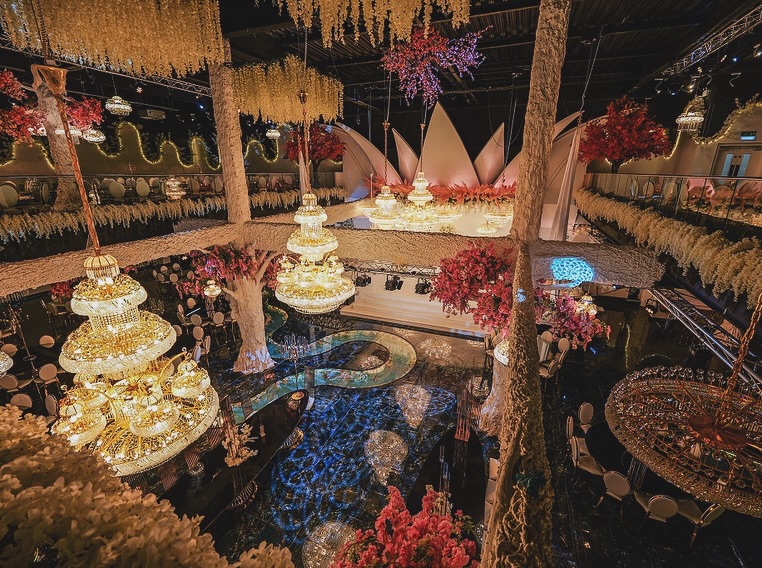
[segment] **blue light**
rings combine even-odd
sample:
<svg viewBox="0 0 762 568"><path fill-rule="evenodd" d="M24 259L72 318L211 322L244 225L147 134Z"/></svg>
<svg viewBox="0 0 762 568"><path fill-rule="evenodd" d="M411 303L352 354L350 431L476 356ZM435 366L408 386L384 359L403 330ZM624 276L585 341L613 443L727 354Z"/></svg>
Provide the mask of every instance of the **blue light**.
<svg viewBox="0 0 762 568"><path fill-rule="evenodd" d="M523 303L526 299L526 295L523 289L519 288L516 292L516 296L518 304L519 303Z"/></svg>
<svg viewBox="0 0 762 568"><path fill-rule="evenodd" d="M578 286L581 282L591 282L594 278L594 271L588 262L581 258L577 257L559 257L551 261L551 270L554 280L559 281L560 284L564 284L570 287Z"/></svg>

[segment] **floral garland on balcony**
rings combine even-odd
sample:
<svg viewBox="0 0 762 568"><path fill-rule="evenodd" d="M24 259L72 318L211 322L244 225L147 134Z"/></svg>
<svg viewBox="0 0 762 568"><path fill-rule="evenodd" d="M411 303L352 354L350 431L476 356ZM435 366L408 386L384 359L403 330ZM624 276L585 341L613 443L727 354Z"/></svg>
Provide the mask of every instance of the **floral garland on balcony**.
<svg viewBox="0 0 762 568"><path fill-rule="evenodd" d="M91 206L96 225L113 227L118 226L128 227L135 222L146 223L153 219L164 220L176 220L192 216L202 217L212 212L226 211L225 196L214 196L197 199L184 199L160 202L148 201L130 204ZM84 231L86 227L83 212L59 212L49 211L35 214L24 213L0 215L0 241L6 243L12 240L19 241L30 238L49 238L55 235L63 235L65 231ZM292 208L300 203L301 196L298 190L289 190L284 192L264 191L250 195L251 206L256 209ZM316 188L312 191L323 201L345 197L345 188L335 187L333 188Z"/></svg>
<svg viewBox="0 0 762 568"><path fill-rule="evenodd" d="M481 205L495 203L514 199L516 191L516 182L509 185L499 187L489 184L485 184L477 186L468 186L464 184L442 185L432 184L427 187L438 203L448 203L464 205ZM392 192L403 197L410 193L414 189L411 183L403 183L389 186ZM374 182L374 191L379 191L383 183Z"/></svg>
<svg viewBox="0 0 762 568"><path fill-rule="evenodd" d="M575 192L575 201L581 212L591 220L598 218L617 223L619 227L634 237L638 245L651 247L658 253L669 253L683 270L693 267L697 270L704 286L712 286L712 292L716 297L729 290L733 291L736 299L746 293L748 308L753 308L762 290L762 247L756 238L745 238L735 243L728 240L718 231L708 235L705 228L665 217L655 211L641 209L631 204L600 196L589 190L582 189Z"/></svg>
<svg viewBox="0 0 762 568"><path fill-rule="evenodd" d="M374 529L358 530L353 541L343 544L330 568L372 568L388 566L428 566L446 568L478 567L475 542L465 537L473 528L471 520L458 510L454 515L441 513L443 496L428 486L426 495L422 498L422 510L415 515L411 515L399 490L390 485L388 503L381 511L374 524Z"/></svg>
<svg viewBox="0 0 762 568"><path fill-rule="evenodd" d="M159 565L184 567L293 568L290 551L264 543L242 554L238 562L231 564L217 553L211 536L200 531L200 517L178 517L169 503L131 488L120 480L98 454L74 449L63 436L50 436L44 418L28 415L23 418L18 407L0 407L0 461L3 465L0 486L3 504L0 520L0 557L18 565L35 558L44 565L111 566L115 565L136 566Z"/></svg>

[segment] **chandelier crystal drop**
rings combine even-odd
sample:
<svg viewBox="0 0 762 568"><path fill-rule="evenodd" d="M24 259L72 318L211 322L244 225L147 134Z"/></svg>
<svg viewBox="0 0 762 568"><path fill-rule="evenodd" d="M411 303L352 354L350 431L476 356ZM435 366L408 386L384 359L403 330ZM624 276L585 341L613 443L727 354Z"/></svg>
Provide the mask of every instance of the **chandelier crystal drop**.
<svg viewBox="0 0 762 568"><path fill-rule="evenodd" d="M132 110L132 107L129 102L117 95L115 95L108 99L105 104L105 108L112 114L119 116L126 116L130 114Z"/></svg>
<svg viewBox="0 0 762 568"><path fill-rule="evenodd" d="M328 219L325 211L317 203L317 195L307 192L303 197L303 204L297 211L294 220L301 225L300 229L294 232L288 240L286 249L300 256L296 265L287 257L282 258L277 278L278 284L275 294L278 299L301 313L313 314L326 313L337 309L342 303L355 294L355 287L352 281L342 275L344 271L343 265L333 253L338 248L338 241L330 231L322 227L322 223Z"/></svg>
<svg viewBox="0 0 762 568"><path fill-rule="evenodd" d="M84 132L82 136L84 140L90 143L95 143L93 144L104 142L106 138L105 134L101 131L97 129L89 129Z"/></svg>
<svg viewBox="0 0 762 568"><path fill-rule="evenodd" d="M89 319L72 333L63 345L59 361L64 370L75 373L75 385L61 401L60 419L51 429L56 434L66 436L72 445L98 451L121 477L150 469L172 458L199 438L215 420L219 409L218 397L205 370L198 367L188 354L176 356L185 359L177 365L163 357L176 341L176 334L170 323L156 315L137 308L148 296L141 284L120 271L117 261L111 255L96 255L85 260L86 278L75 289L71 302L72 311Z"/></svg>

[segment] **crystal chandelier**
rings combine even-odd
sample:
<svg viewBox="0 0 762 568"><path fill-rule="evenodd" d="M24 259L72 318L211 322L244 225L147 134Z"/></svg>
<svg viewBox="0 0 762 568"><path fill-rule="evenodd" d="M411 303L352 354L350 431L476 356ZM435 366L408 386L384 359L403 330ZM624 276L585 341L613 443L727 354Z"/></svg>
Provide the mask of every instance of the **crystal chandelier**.
<svg viewBox="0 0 762 568"><path fill-rule="evenodd" d="M509 203L498 203L500 204L490 206L483 214L485 220L498 227L502 227L508 225L511 221L513 217L513 206Z"/></svg>
<svg viewBox="0 0 762 568"><path fill-rule="evenodd" d="M5 375L9 369L13 366L13 361L11 357L6 353L0 349L0 376Z"/></svg>
<svg viewBox="0 0 762 568"><path fill-rule="evenodd" d="M598 311L598 307L594 303L592 296L585 294L578 300L576 309L577 313L586 313L592 316L596 315Z"/></svg>
<svg viewBox="0 0 762 568"><path fill-rule="evenodd" d="M129 115L132 110L132 106L126 101L118 95L114 95L114 96L108 99L104 105L106 109L111 113L117 116L125 116Z"/></svg>
<svg viewBox="0 0 762 568"><path fill-rule="evenodd" d="M106 140L105 134L101 131L97 129L89 129L83 132L83 136L84 140L90 143L100 143Z"/></svg>
<svg viewBox="0 0 762 568"><path fill-rule="evenodd" d="M452 223L463 215L462 207L456 204L450 203L444 203L446 204L439 205L436 210L436 214L439 220L444 224Z"/></svg>
<svg viewBox="0 0 762 568"><path fill-rule="evenodd" d="M177 366L162 356L175 344L176 333L169 323L153 313L139 310L138 306L148 298L142 285L120 271L117 262L112 256L99 254L85 261L86 280L77 285L71 301L72 311L89 319L72 333L63 345L59 361L64 370L75 373L75 385L61 402L60 419L52 428L55 434L66 436L73 445L99 452L119 476L135 474L157 466L176 455L200 437L216 418L219 408L218 394L211 386L208 373L186 354Z"/></svg>
<svg viewBox="0 0 762 568"><path fill-rule="evenodd" d="M181 185L181 182L172 175L165 183L165 194L168 199L173 200L177 200L182 198L185 194L185 192Z"/></svg>
<svg viewBox="0 0 762 568"><path fill-rule="evenodd" d="M433 231L440 221L434 208L428 205L435 199L428 189L429 182L425 177L424 173L421 169L416 175L413 181L414 190L407 195L407 200L412 204L404 209L401 215L401 226L404 230L417 231Z"/></svg>
<svg viewBox="0 0 762 568"><path fill-rule="evenodd" d="M376 227L380 229L391 229L399 222L399 216L397 212L398 202L388 185L384 185L375 200L377 208L369 217L370 222Z"/></svg>
<svg viewBox="0 0 762 568"><path fill-rule="evenodd" d="M478 226L476 230L478 234L485 235L491 235L497 233L498 227L494 223L489 220L485 220L483 223Z"/></svg>
<svg viewBox="0 0 762 568"><path fill-rule="evenodd" d="M281 137L281 133L278 129L274 127L269 127L266 133L266 137L271 140L277 140Z"/></svg>
<svg viewBox="0 0 762 568"><path fill-rule="evenodd" d="M351 280L342 276L344 270L343 265L333 253L338 247L338 240L329 230L322 227L322 223L328 219L325 211L317 203L317 195L307 192L303 197L303 204L296 213L294 220L302 226L292 234L287 243L287 249L299 256L299 261L295 264L286 256L281 261L281 268L277 275L278 284L275 294L278 299L301 313L313 314L326 313L337 309L342 303L355 294L355 287Z"/></svg>
<svg viewBox="0 0 762 568"><path fill-rule="evenodd" d="M429 183L425 176L423 171L419 171L416 175L412 183L414 190L408 194L407 199L415 205L421 207L434 200L434 198L432 193L428 189Z"/></svg>
<svg viewBox="0 0 762 568"><path fill-rule="evenodd" d="M678 131L684 131L692 133L698 132L704 121L705 107L703 94L702 96L697 96L689 103L681 114L677 117L676 122L678 126Z"/></svg>

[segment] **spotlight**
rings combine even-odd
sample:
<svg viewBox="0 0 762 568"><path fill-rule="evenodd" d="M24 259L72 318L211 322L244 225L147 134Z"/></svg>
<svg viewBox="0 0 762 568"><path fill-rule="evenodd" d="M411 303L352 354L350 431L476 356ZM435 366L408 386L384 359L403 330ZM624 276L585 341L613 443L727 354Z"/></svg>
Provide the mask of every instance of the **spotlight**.
<svg viewBox="0 0 762 568"><path fill-rule="evenodd" d="M739 59L737 56L733 56L732 58L732 62L735 63L736 63L740 60Z"/></svg>
<svg viewBox="0 0 762 568"><path fill-rule="evenodd" d="M205 107L203 103L198 103L198 107L203 110Z"/></svg>
<svg viewBox="0 0 762 568"><path fill-rule="evenodd" d="M400 290L404 282L399 276L395 275L393 276L387 275L386 281L384 285L385 289L388 291Z"/></svg>
<svg viewBox="0 0 762 568"><path fill-rule="evenodd" d="M681 90L681 86L678 82L673 82L669 84L667 88L668 92L671 96L676 96L679 92Z"/></svg>
<svg viewBox="0 0 762 568"><path fill-rule="evenodd" d="M419 278L417 283L415 286L415 294L422 295L427 295L431 293L433 287L431 282L427 279L423 278Z"/></svg>
<svg viewBox="0 0 762 568"><path fill-rule="evenodd" d="M371 282L371 275L364 273L362 274L358 274L355 279L355 287L364 287L368 286Z"/></svg>

